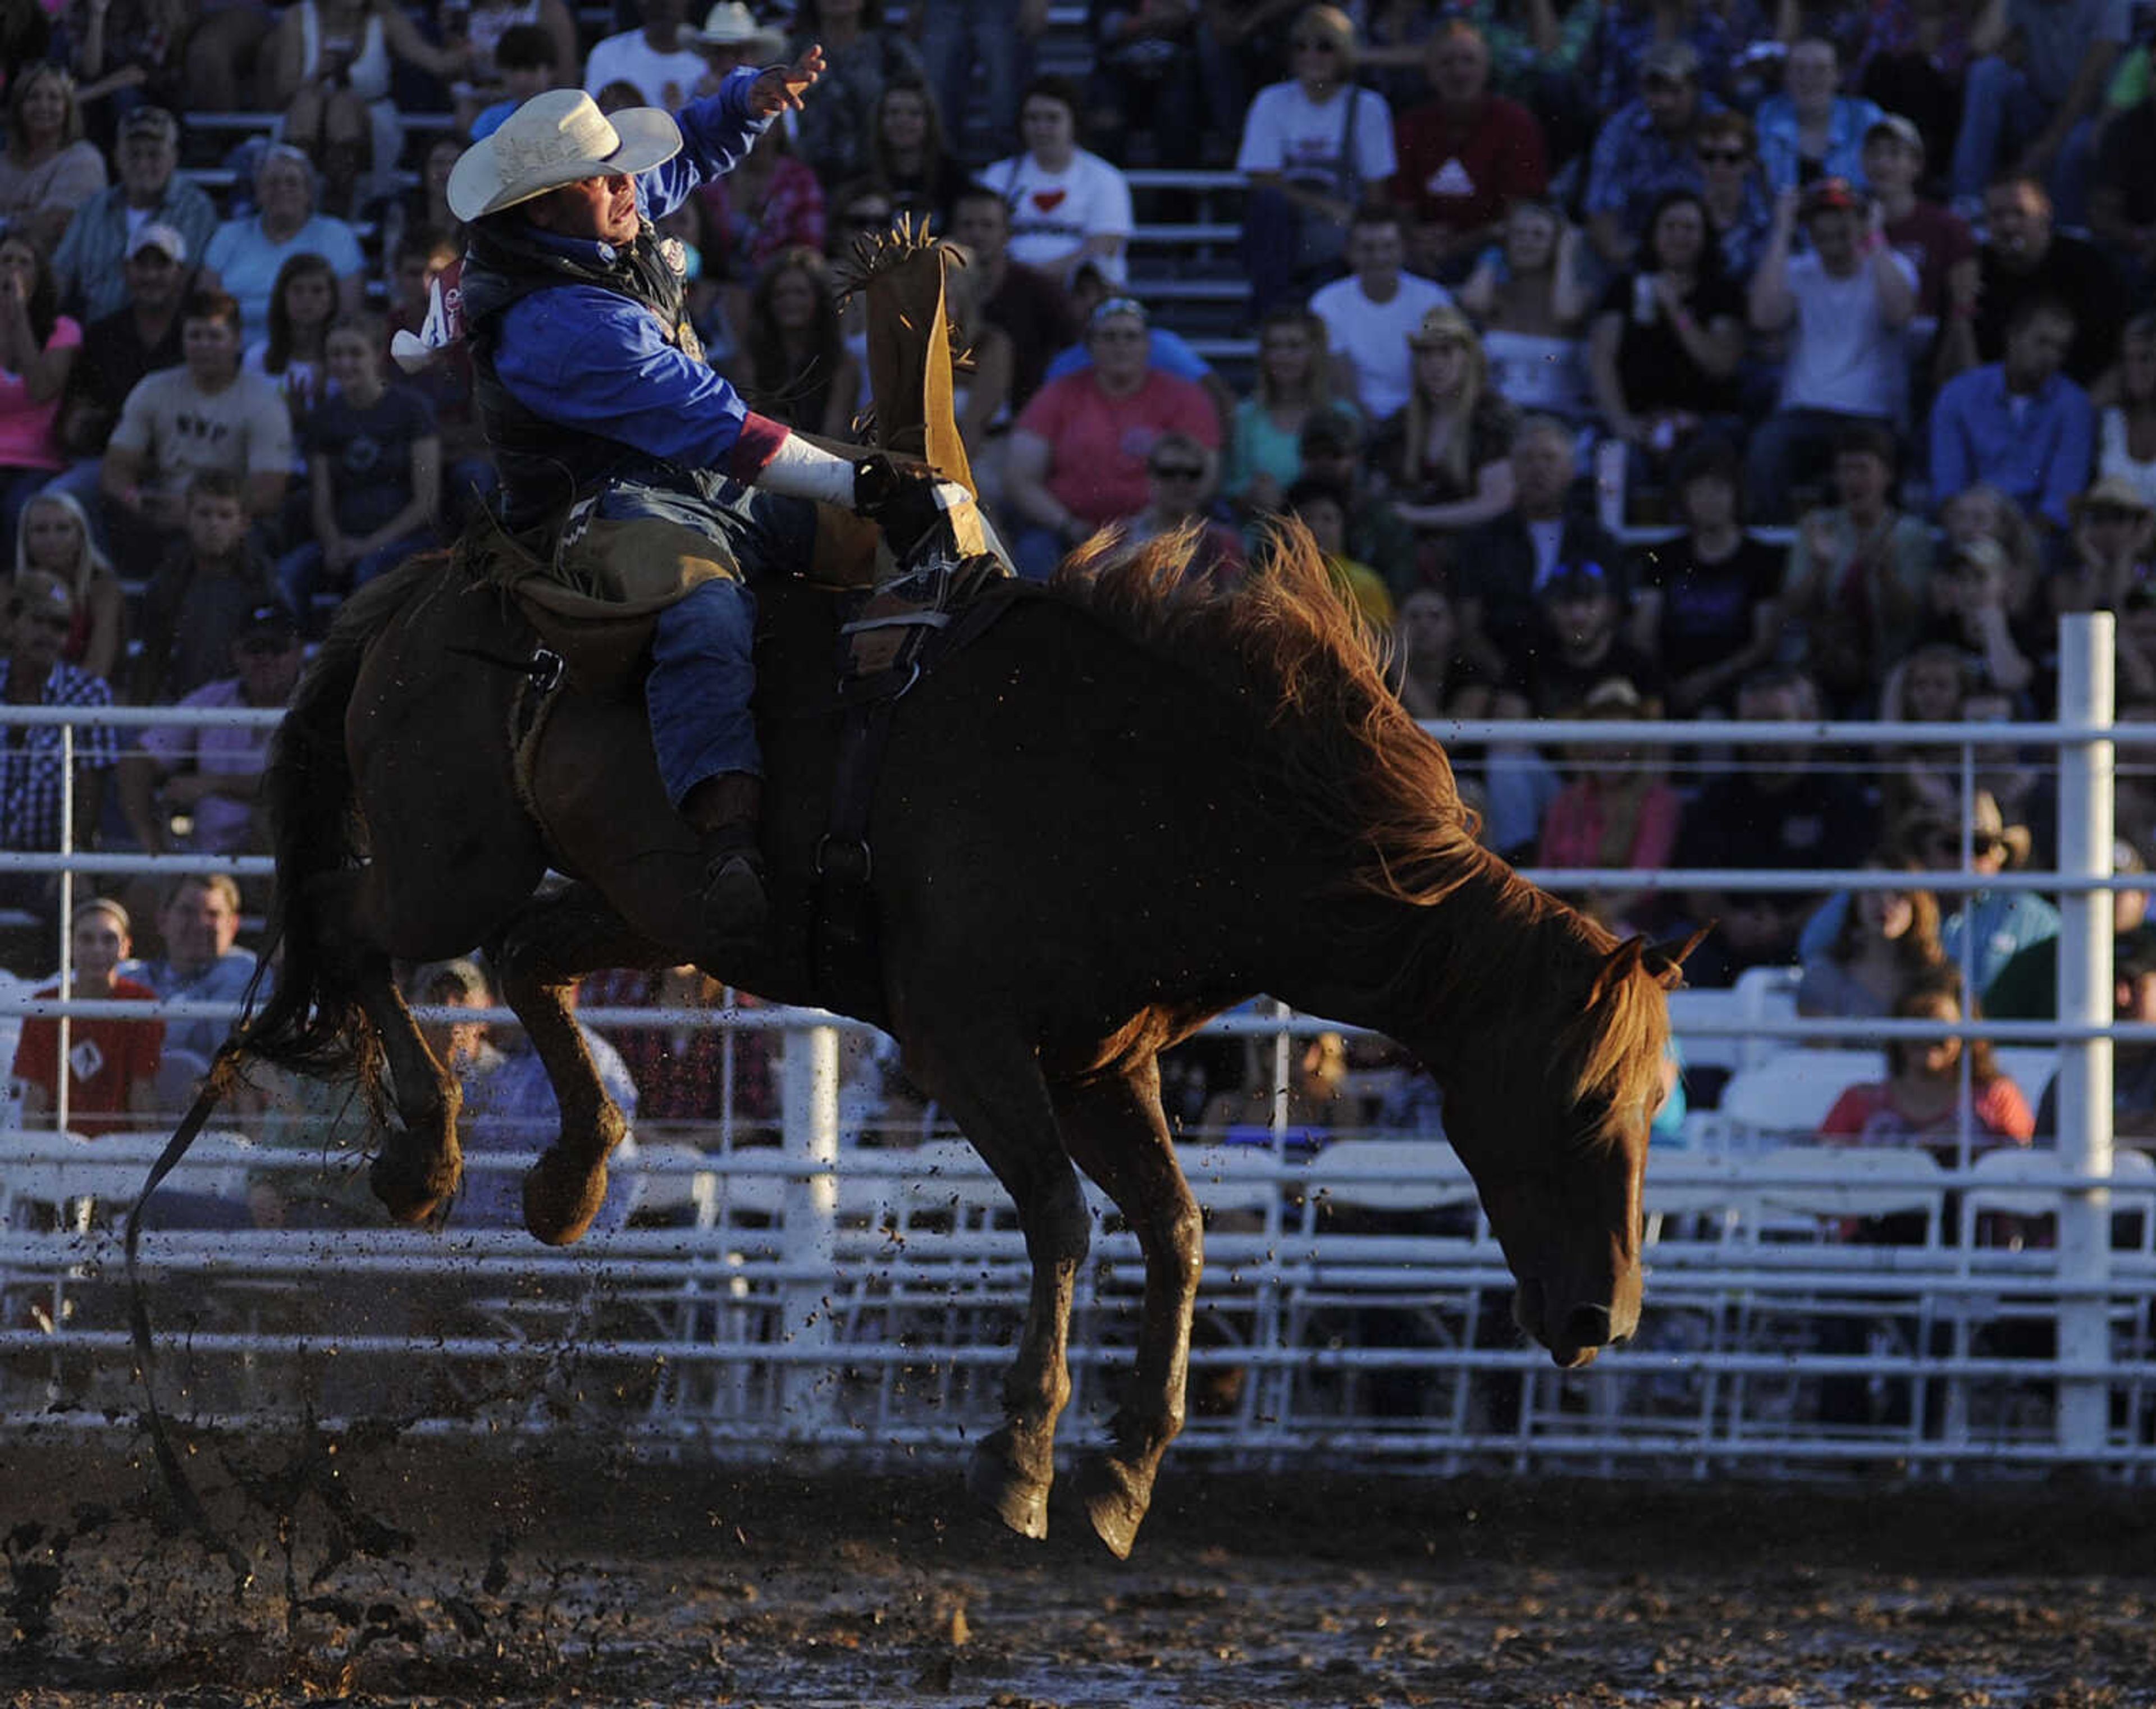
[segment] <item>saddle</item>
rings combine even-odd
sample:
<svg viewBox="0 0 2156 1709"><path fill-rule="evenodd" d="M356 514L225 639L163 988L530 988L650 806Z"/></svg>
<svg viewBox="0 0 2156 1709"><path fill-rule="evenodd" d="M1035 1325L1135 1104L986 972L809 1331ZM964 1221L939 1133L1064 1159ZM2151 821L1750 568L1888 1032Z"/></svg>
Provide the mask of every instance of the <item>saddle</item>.
<svg viewBox="0 0 2156 1709"><path fill-rule="evenodd" d="M639 692L649 663L653 630L659 613L706 581L740 573L712 540L691 527L654 518L588 521L545 554L539 542L559 536L552 526L512 536L480 518L467 531L456 549L475 578L503 588L537 634L543 649L561 661L561 672L578 691L598 699L621 700Z"/></svg>

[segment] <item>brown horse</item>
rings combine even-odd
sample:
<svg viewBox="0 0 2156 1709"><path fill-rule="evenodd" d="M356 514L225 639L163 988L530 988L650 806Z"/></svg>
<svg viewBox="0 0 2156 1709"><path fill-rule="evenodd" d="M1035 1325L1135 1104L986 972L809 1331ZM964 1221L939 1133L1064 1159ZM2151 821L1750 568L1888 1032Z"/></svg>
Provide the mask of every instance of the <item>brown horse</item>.
<svg viewBox="0 0 2156 1709"><path fill-rule="evenodd" d="M1565 1368L1631 1333L1640 1310L1640 1183L1679 956L1616 940L1478 847L1443 752L1403 711L1306 534L1296 530L1237 596L1201 596L1184 588L1173 539L1117 562L1075 562L1045 593L1006 586L1001 618L900 701L872 810L873 890L881 947L855 1012L896 1037L911 1075L953 1114L1015 1200L1034 1272L1026 1328L1005 1385L1006 1422L978 1451L970 1482L1014 1529L1044 1535L1073 1287L1089 1241L1075 1162L1121 1206L1142 1243L1147 1277L1136 1372L1106 1450L1080 1475L1090 1522L1118 1555L1131 1548L1165 1449L1180 1429L1201 1229L1158 1098L1158 1053L1255 993L1393 1036L1445 1086L1446 1132L1473 1173L1518 1286L1514 1316ZM597 1208L621 1118L601 1091L558 993L589 969L676 962L696 943L698 843L664 801L639 704L557 692L536 740L527 792L512 775L511 734L528 712L522 680L470 655L521 656L531 634L500 594L439 558L408 564L352 598L295 700L270 769L285 961L275 996L241 1043L263 1057L315 1070L388 1060L402 1121L375 1163L375 1189L399 1217L429 1215L458 1183L454 1086L428 1054L391 980L391 957L441 957L485 942L562 1096L562 1132L526 1182L526 1221L542 1240L573 1239ZM710 972L783 1003L819 1001L809 948L836 737L832 596L798 581L763 593L758 655L774 926L755 956ZM536 894L549 865L574 878L565 891Z"/></svg>

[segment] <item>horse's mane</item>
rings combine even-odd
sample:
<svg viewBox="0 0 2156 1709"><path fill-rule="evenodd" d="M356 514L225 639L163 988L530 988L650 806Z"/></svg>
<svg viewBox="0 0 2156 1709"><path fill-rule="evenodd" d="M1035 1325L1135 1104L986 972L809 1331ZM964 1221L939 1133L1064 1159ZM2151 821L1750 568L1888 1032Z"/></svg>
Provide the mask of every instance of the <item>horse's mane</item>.
<svg viewBox="0 0 2156 1709"><path fill-rule="evenodd" d="M1633 964L1630 977L1617 977L1618 939L1598 923L1522 879L1476 841L1477 818L1461 799L1445 750L1415 722L1389 683L1383 645L1347 600L1307 529L1291 521L1275 527L1240 590L1219 593L1188 576L1197 530L1178 530L1132 549L1112 536L1101 536L1065 561L1050 585L1057 595L1187 671L1219 684L1249 703L1275 738L1269 749L1293 800L1323 832L1349 844L1351 882L1361 890L1412 906L1430 907L1471 883L1481 892L1473 910L1459 910L1447 951L1411 954L1403 974L1434 1005L1490 1001L1495 978L1505 992L1495 1006L1542 1003L1590 977L1589 1001L1563 1028L1557 1069L1573 1075L1577 1097L1601 1096L1619 1107L1650 1094L1668 1027L1656 981ZM1521 958L1529 943L1539 947L1533 962Z"/></svg>
<svg viewBox="0 0 2156 1709"><path fill-rule="evenodd" d="M1414 905L1440 901L1478 867L1476 816L1461 800L1445 751L1418 726L1387 682L1379 643L1343 597L1306 528L1289 521L1276 526L1240 590L1221 594L1188 577L1195 531L1177 530L1131 550L1113 536L1101 536L1067 559L1050 584L1055 593L1190 673L1220 684L1250 706L1277 740L1271 745L1284 781L1315 822L1357 841L1353 880L1362 889Z"/></svg>

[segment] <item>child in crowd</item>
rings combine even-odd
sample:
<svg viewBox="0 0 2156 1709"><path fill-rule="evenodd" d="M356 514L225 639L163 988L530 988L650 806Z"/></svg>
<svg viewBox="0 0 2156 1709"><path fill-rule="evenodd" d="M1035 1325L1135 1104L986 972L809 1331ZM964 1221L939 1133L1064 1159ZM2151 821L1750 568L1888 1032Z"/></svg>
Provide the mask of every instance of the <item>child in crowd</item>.
<svg viewBox="0 0 2156 1709"><path fill-rule="evenodd" d="M1353 557L1348 551L1346 495L1331 482L1307 475L1289 488L1285 503L1287 513L1307 526L1344 598L1376 629L1390 629L1394 615L1394 601L1383 579L1373 568Z"/></svg>
<svg viewBox="0 0 2156 1709"><path fill-rule="evenodd" d="M74 1016L69 1022L65 1128L88 1137L127 1128L132 1117L146 1117L157 1111L156 1081L166 1029L162 1021ZM132 952L131 920L119 901L96 897L74 909L69 931L73 978L67 995L73 1000L156 1001L153 989L116 974L117 966ZM22 1088L23 1123L27 1128L58 1127L61 1068L59 1020L34 1016L25 1020L11 1071ZM38 998L54 999L61 993L56 983L35 993Z"/></svg>
<svg viewBox="0 0 2156 1709"><path fill-rule="evenodd" d="M136 661L129 698L137 705L170 705L213 680L228 675L232 646L251 612L275 598L268 564L251 543L238 479L221 471L206 470L190 479L185 505L185 539L152 578L143 600L144 643Z"/></svg>
<svg viewBox="0 0 2156 1709"><path fill-rule="evenodd" d="M282 598L305 622L311 617L316 583L325 582L343 592L360 586L436 540L441 474L440 441L426 400L405 387L388 386L383 373L384 329L378 317L362 312L340 316L329 334L326 354L338 393L318 411L305 434L314 538L285 555L277 567Z"/></svg>

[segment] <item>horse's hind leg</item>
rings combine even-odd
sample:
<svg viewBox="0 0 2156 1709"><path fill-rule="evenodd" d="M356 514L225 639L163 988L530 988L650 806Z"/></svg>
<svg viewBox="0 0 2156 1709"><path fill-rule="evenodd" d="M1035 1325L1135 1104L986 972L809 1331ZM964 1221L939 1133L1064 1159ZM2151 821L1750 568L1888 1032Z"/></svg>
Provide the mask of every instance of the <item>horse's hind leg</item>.
<svg viewBox="0 0 2156 1709"><path fill-rule="evenodd" d="M1202 1219L1177 1160L1162 1105L1157 1060L1150 1056L1123 1065L1120 1074L1050 1088L1065 1144L1080 1166L1109 1193L1136 1232L1145 1259L1146 1278L1135 1372L1111 1425L1113 1445L1105 1454L1088 1457L1079 1475L1081 1496L1095 1532L1118 1558L1127 1558L1148 1507L1161 1458L1183 1427L1191 1327L1202 1267Z"/></svg>
<svg viewBox="0 0 2156 1709"><path fill-rule="evenodd" d="M1078 1275L1090 1243L1090 1218L1075 1172L1060 1142L1045 1084L1030 1052L978 1039L927 1042L908 1039L907 1066L952 1114L1011 1195L1020 1219L1032 1270L1025 1328L1004 1386L1004 1424L978 1446L969 1470L968 1485L1013 1530L1037 1539L1047 1534L1047 1499L1053 1476L1055 1424L1071 1393L1067 1361L1069 1322Z"/></svg>
<svg viewBox="0 0 2156 1709"><path fill-rule="evenodd" d="M603 1204L608 1186L607 1158L627 1129L621 1111L605 1090L563 996L579 975L605 967L657 967L670 957L633 931L595 890L579 883L536 901L510 923L490 949L502 995L524 1026L554 1088L562 1117L559 1136L525 1177L523 1195L526 1226L540 1240L556 1246L572 1243L585 1233Z"/></svg>
<svg viewBox="0 0 2156 1709"><path fill-rule="evenodd" d="M336 984L352 993L381 1043L401 1127L388 1127L369 1173L371 1189L394 1219L409 1224L427 1223L458 1186L462 1169L457 1126L460 1096L458 1085L430 1051L392 977L377 868L324 875L312 880L310 902L321 954Z"/></svg>

